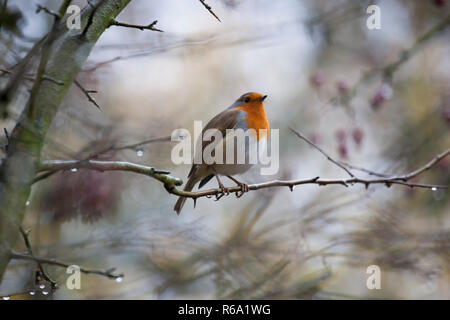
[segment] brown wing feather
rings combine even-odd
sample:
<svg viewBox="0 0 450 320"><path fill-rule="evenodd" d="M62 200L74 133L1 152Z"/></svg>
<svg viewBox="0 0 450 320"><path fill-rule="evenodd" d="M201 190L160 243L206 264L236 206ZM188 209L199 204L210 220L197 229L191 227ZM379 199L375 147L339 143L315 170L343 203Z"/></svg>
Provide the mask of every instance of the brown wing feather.
<svg viewBox="0 0 450 320"><path fill-rule="evenodd" d="M202 137L206 130L215 128L221 131L223 137L225 137L226 131L228 129L236 129L239 113L242 111L234 109L226 109L211 119L202 130ZM197 164L193 164L189 173L188 176L189 177L194 174L195 171L198 166ZM214 141L202 141L202 146L201 150L204 150L205 146ZM199 142L197 139L196 144L197 142L197 146ZM198 147L196 152L199 152ZM201 137L197 137L198 140Z"/></svg>

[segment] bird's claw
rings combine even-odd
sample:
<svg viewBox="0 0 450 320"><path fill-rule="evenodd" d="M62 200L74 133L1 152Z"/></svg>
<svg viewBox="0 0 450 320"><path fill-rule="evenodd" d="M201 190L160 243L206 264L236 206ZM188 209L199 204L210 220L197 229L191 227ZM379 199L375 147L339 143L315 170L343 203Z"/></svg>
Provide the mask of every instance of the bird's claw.
<svg viewBox="0 0 450 320"><path fill-rule="evenodd" d="M243 183L240 183L237 185L241 187L241 190L236 191L235 195L236 195L237 198L239 198L243 196L243 194L249 191L249 188L247 184Z"/></svg>
<svg viewBox="0 0 450 320"><path fill-rule="evenodd" d="M217 201L223 197L223 196L228 195L230 194L228 193L230 193L228 188L224 187L223 185L219 185L219 187L221 191L216 194L215 197L216 198L215 201Z"/></svg>

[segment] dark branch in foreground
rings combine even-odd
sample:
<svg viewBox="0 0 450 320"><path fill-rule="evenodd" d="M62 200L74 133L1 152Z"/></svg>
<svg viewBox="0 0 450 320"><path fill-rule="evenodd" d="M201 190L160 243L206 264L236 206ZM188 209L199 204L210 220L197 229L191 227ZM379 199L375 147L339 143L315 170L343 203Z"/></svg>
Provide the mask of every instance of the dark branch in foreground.
<svg viewBox="0 0 450 320"><path fill-rule="evenodd" d="M47 274L44 269L41 263L42 262L36 261L37 263L38 269L37 274L38 272L38 277L41 277L45 280L50 283L52 289L56 289L58 287L56 282L51 279ZM28 251L28 255L31 257L34 257L30 242L28 237L29 231L25 231L22 227L20 227L20 231L24 241L26 247Z"/></svg>
<svg viewBox="0 0 450 320"><path fill-rule="evenodd" d="M159 21L155 20L153 22L146 26L142 25L138 25L123 23L117 21L113 19L111 21L109 26L117 26L122 27L133 28L141 30L150 30L160 32L165 32L155 27L156 23Z"/></svg>
<svg viewBox="0 0 450 320"><path fill-rule="evenodd" d="M89 102L90 102L95 105L99 110L100 108L100 107L96 101L92 98L91 94L93 93L97 93L97 91L95 90L89 90L84 88L79 82L80 81L74 80L75 85L82 91L87 98Z"/></svg>
<svg viewBox="0 0 450 320"><path fill-rule="evenodd" d="M53 16L54 17L58 19L61 19L61 15L58 13L53 11L42 5L38 4L37 6L36 13L43 11L48 14Z"/></svg>
<svg viewBox="0 0 450 320"><path fill-rule="evenodd" d="M67 268L74 264L71 264L54 259L40 257L32 256L28 254L24 254L15 252L11 252L11 259L34 261L41 264L45 264ZM123 278L125 276L122 274L114 274L115 268L111 268L107 270L86 269L80 267L80 272L87 274L95 274L107 277L113 279Z"/></svg>
<svg viewBox="0 0 450 320"><path fill-rule="evenodd" d="M208 5L205 1L206 0L199 0L204 7L220 22L222 21L219 18L214 12L211 7L211 6Z"/></svg>

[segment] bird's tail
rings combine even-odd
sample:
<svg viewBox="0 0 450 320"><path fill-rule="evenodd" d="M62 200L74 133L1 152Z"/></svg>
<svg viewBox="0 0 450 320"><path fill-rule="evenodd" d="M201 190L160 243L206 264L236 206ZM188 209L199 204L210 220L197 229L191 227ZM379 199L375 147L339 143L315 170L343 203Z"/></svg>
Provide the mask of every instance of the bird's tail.
<svg viewBox="0 0 450 320"><path fill-rule="evenodd" d="M185 197L180 196L177 201L174 207L174 209L177 213L179 215L185 203L187 198ZM192 176L188 179L188 180L183 190L186 191L191 191L194 187L198 180L196 177Z"/></svg>

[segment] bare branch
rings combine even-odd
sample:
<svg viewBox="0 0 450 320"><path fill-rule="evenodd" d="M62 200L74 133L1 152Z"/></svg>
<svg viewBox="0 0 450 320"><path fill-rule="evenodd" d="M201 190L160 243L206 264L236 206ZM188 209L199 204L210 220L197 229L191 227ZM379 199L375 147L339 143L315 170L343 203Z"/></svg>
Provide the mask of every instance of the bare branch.
<svg viewBox="0 0 450 320"><path fill-rule="evenodd" d="M405 181L407 181L411 179L416 177L422 173L428 170L438 162L450 154L450 148L442 153L436 156L425 165L408 174L406 174L402 176L396 177L399 179Z"/></svg>
<svg viewBox="0 0 450 320"><path fill-rule="evenodd" d="M34 261L41 264L45 264L67 268L72 264L61 261L54 259L33 256L31 255L19 253L13 251L11 254L11 259ZM106 270L102 270L90 269L80 268L80 272L87 274L95 274L107 277L113 279L123 278L125 276L122 274L114 274L115 268L111 268Z"/></svg>
<svg viewBox="0 0 450 320"><path fill-rule="evenodd" d="M178 178L170 176L169 172L157 170L152 167L126 162L114 161L106 161L86 160L82 161L70 160L47 160L42 162L40 171L45 172L50 172L82 168L100 171L128 171L149 176L163 183L164 187L169 193L180 196L196 199L202 197L210 197L222 194L222 189L212 189L193 192L185 191L175 188L183 184L182 180ZM292 191L296 185L315 184L320 186L329 185L342 185L348 187L349 185L362 184L367 188L371 184L383 184L389 187L394 184L406 186L430 189L434 190L439 189L447 189L448 186L412 183L408 183L407 181L428 169L444 157L450 153L450 149L439 155L431 162L410 174L399 176L395 176L388 178L366 179L355 177L344 179L322 179L318 177L307 179L286 181L276 180L252 185L248 185L248 189L253 191L272 187L288 187ZM241 185L228 188L229 193L237 193L242 191ZM43 180L38 176L35 181Z"/></svg>
<svg viewBox="0 0 450 320"><path fill-rule="evenodd" d="M5 127L4 130L4 131L6 139L6 143L4 147L6 154L8 151L8 150L10 143L10 136L8 131Z"/></svg>
<svg viewBox="0 0 450 320"><path fill-rule="evenodd" d="M38 4L37 5L36 13L43 11L48 14L51 15L57 19L61 19L62 15L61 17L57 12L55 12L42 5Z"/></svg>
<svg viewBox="0 0 450 320"><path fill-rule="evenodd" d="M100 107L96 101L92 98L91 93L97 93L97 91L95 90L90 90L86 89L80 84L78 80L74 80L75 85L82 91L87 98L89 102L90 102L95 105L99 110L100 108Z"/></svg>
<svg viewBox="0 0 450 320"><path fill-rule="evenodd" d="M121 161L109 161L87 160L78 161L76 160L47 160L42 162L39 171L42 172L51 171L49 172L57 171L75 169L82 169L80 168L102 171L125 171L132 172L149 176L163 183L169 187L182 186L182 180L178 178L172 177L169 174L170 172L162 170L158 170L152 167ZM43 179L37 179L41 176L38 176L34 182L36 182Z"/></svg>
<svg viewBox="0 0 450 320"><path fill-rule="evenodd" d="M142 25L138 25L123 23L117 21L113 19L112 19L109 26L117 26L122 27L133 28L141 30L150 30L160 32L165 32L155 27L156 23L159 21L155 20L153 22L146 26Z"/></svg>
<svg viewBox="0 0 450 320"><path fill-rule="evenodd" d="M331 157L323 150L322 149L307 138L304 135L290 127L289 128L290 130L300 138L305 141L309 144L315 148L320 152L330 161L342 169L350 175L350 177L354 177L354 174L353 174L343 165L339 162L335 160Z"/></svg>
<svg viewBox="0 0 450 320"><path fill-rule="evenodd" d="M113 145L100 151L96 152L88 157L88 159L93 159L97 158L101 155L111 152L125 150L137 150L141 147L145 145L157 142L167 142L171 141L171 137L169 136L165 136L167 137L153 138L149 139L139 142L131 144L120 146L115 146Z"/></svg>
<svg viewBox="0 0 450 320"><path fill-rule="evenodd" d="M339 161L339 163L350 169L359 171L367 173L370 175L374 176L383 177L389 177L391 176L383 173L380 173L357 166L341 161Z"/></svg>
<svg viewBox="0 0 450 320"><path fill-rule="evenodd" d="M208 5L205 1L206 0L199 0L204 7L220 22L222 21L218 18L218 17L214 12L211 7L211 6Z"/></svg>
<svg viewBox="0 0 450 320"><path fill-rule="evenodd" d="M38 268L38 272L39 276L42 276L46 281L50 283L52 289L56 289L58 287L57 283L50 278L45 271L40 261L36 260ZM20 231L27 249L28 250L28 254L30 257L34 257L30 242L28 237L29 231L25 231L22 227L20 227Z"/></svg>

